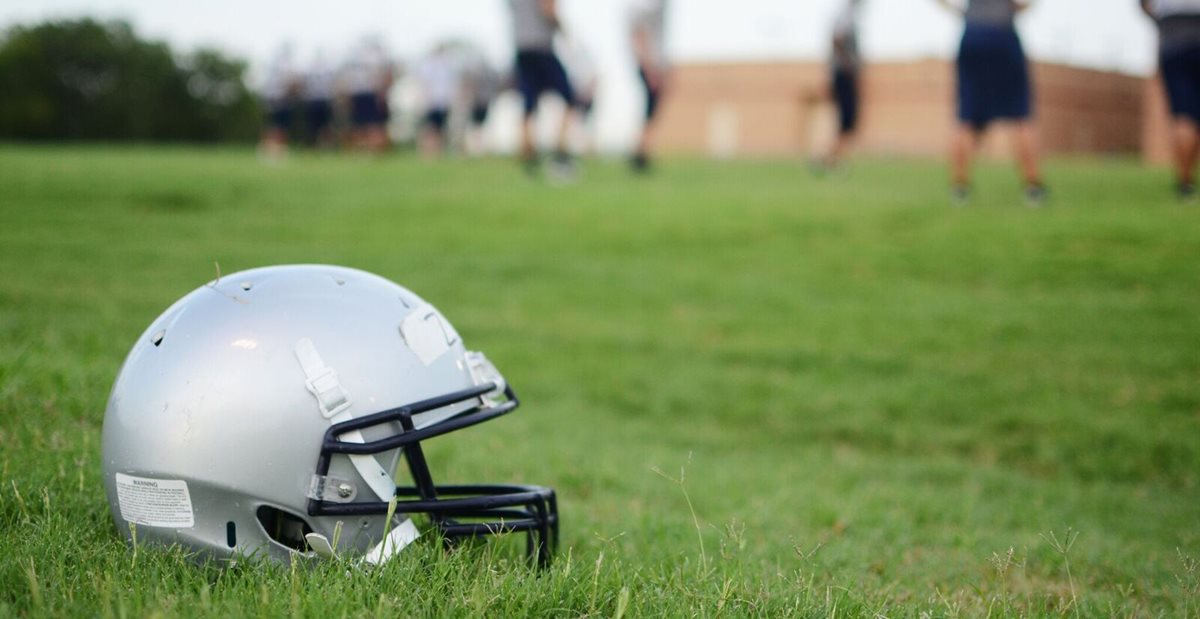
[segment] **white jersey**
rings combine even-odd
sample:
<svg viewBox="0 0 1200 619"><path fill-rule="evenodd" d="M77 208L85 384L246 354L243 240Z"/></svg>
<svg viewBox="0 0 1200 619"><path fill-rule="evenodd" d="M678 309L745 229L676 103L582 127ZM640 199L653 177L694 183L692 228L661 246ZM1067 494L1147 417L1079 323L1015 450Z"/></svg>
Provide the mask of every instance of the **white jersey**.
<svg viewBox="0 0 1200 619"><path fill-rule="evenodd" d="M481 56L475 56L467 59L462 68L462 82L469 93L473 106L488 106L500 91L502 87L501 78L495 69Z"/></svg>
<svg viewBox="0 0 1200 619"><path fill-rule="evenodd" d="M268 69L261 91L263 98L268 102L274 104L284 102L293 92L297 77L297 70L290 53L284 52L276 56Z"/></svg>
<svg viewBox="0 0 1200 619"><path fill-rule="evenodd" d="M515 44L518 51L551 51L557 27L543 12L540 0L509 0L512 11L513 29Z"/></svg>
<svg viewBox="0 0 1200 619"><path fill-rule="evenodd" d="M305 100L312 101L332 100L335 96L336 82L336 74L331 65L321 57L317 57L308 68L303 77L303 95Z"/></svg>
<svg viewBox="0 0 1200 619"><path fill-rule="evenodd" d="M582 96L589 96L594 95L598 74L596 63L586 48L579 44L577 40L559 37L555 46L556 54L560 59L575 90Z"/></svg>
<svg viewBox="0 0 1200 619"><path fill-rule="evenodd" d="M666 42L665 32L667 0L634 0L630 7L629 20L631 33L639 34L646 37L650 61L659 67L665 67L667 63Z"/></svg>
<svg viewBox="0 0 1200 619"><path fill-rule="evenodd" d="M1151 10L1155 17L1159 19L1169 17L1181 15L1200 15L1200 0L1151 0L1150 5Z"/></svg>
<svg viewBox="0 0 1200 619"><path fill-rule="evenodd" d="M339 80L344 90L352 94L359 93L377 92L385 88L391 77L392 65L385 52L379 46L367 46L354 52L346 63L341 68Z"/></svg>
<svg viewBox="0 0 1200 619"><path fill-rule="evenodd" d="M968 0L964 12L965 21L969 24L974 24L996 26L1012 26L1018 11L1018 6L1014 0Z"/></svg>
<svg viewBox="0 0 1200 619"><path fill-rule="evenodd" d="M859 14L858 5L851 1L847 3L837 16L833 28L834 42L831 61L835 69L847 71L857 71L861 65L861 58L858 43L858 30Z"/></svg>
<svg viewBox="0 0 1200 619"><path fill-rule="evenodd" d="M424 58L416 68L416 72L423 89L427 106L432 109L446 110L451 107L458 96L460 84L460 72L456 62L448 53L435 53Z"/></svg>

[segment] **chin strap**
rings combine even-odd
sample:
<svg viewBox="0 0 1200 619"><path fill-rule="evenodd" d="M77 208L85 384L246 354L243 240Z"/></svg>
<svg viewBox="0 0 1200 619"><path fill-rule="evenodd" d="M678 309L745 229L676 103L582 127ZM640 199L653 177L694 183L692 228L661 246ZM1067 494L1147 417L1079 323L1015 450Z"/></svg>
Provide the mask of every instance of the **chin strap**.
<svg viewBox="0 0 1200 619"><path fill-rule="evenodd" d="M406 518L403 522L396 526L377 544L363 557L362 562L372 565L380 565L390 560L398 553L419 538L420 534L411 518Z"/></svg>
<svg viewBox="0 0 1200 619"><path fill-rule="evenodd" d="M321 414L333 425L354 419L350 411L352 404L351 396L342 385L335 370L325 365L310 338L302 338L295 344L295 355L306 376L306 388L315 397ZM392 475L371 455L349 455L350 460L366 484L379 499L389 501L395 493L396 486ZM366 443L365 439L359 430L344 433L341 440L354 443Z"/></svg>
<svg viewBox="0 0 1200 619"><path fill-rule="evenodd" d="M379 543L374 546L359 560L359 564L380 565L390 560L402 550L419 538L420 534L411 518L406 518L403 522L393 528ZM323 559L337 559L336 550L329 539L324 535L313 532L305 535L305 539L309 547L315 555Z"/></svg>

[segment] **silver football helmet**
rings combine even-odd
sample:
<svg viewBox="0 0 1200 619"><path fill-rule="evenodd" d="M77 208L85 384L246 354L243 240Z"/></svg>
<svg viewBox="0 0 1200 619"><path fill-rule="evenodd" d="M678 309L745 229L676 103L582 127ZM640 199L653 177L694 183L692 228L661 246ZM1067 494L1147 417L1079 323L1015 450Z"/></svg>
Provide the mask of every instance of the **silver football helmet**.
<svg viewBox="0 0 1200 619"><path fill-rule="evenodd" d="M179 545L216 558L257 555L288 561L300 556L357 555L374 564L385 560L420 535L410 516L423 513L444 540L517 531L527 534L526 551L538 565L547 565L557 542L558 520L555 493L544 487L500 485L443 486L434 484L421 447L422 441L504 415L519 406L513 390L482 354L467 351L458 333L434 307L403 287L363 271L329 266L276 266L235 273L200 287L171 306L136 341L115 382L105 414L102 451L107 495L117 528L128 541ZM398 486L394 480L402 459L412 483Z"/></svg>

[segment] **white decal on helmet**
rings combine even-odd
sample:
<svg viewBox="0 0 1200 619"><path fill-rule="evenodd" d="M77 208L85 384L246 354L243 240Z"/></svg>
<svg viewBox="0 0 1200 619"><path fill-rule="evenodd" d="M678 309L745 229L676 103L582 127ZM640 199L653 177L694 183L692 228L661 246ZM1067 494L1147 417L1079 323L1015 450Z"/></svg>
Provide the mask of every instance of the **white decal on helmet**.
<svg viewBox="0 0 1200 619"><path fill-rule="evenodd" d="M459 339L458 334L436 309L428 305L422 305L405 316L400 325L400 332L408 347L414 352L424 365L429 366L449 350Z"/></svg>

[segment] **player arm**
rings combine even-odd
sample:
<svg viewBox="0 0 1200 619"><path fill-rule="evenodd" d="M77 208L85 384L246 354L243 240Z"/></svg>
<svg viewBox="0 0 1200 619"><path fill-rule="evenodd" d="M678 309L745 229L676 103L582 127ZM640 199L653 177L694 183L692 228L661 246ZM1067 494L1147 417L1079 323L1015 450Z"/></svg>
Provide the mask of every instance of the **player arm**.
<svg viewBox="0 0 1200 619"><path fill-rule="evenodd" d="M847 35L843 32L838 31L834 34L832 42L835 51L840 54L847 52Z"/></svg>
<svg viewBox="0 0 1200 619"><path fill-rule="evenodd" d="M960 15L964 14L964 9L962 5L953 0L937 0L937 3L946 9L956 14Z"/></svg>
<svg viewBox="0 0 1200 619"><path fill-rule="evenodd" d="M636 60L639 66L645 69L649 69L654 68L651 60L652 56L650 48L650 37L645 28L639 25L634 27L631 34L633 51Z"/></svg>
<svg viewBox="0 0 1200 619"><path fill-rule="evenodd" d="M1032 4L1032 0L1013 0L1014 7L1017 13L1020 13L1030 8Z"/></svg>
<svg viewBox="0 0 1200 619"><path fill-rule="evenodd" d="M1153 9L1151 5L1152 0L1141 0L1140 3L1141 8L1146 15L1154 20L1155 16Z"/></svg>
<svg viewBox="0 0 1200 619"><path fill-rule="evenodd" d="M555 30L561 30L561 23L558 14L556 0L540 0L540 4L541 10L546 19L551 23Z"/></svg>
<svg viewBox="0 0 1200 619"><path fill-rule="evenodd" d="M853 29L853 22L848 18L840 18L835 24L833 30L832 43L835 48L840 51L844 49L848 42Z"/></svg>

